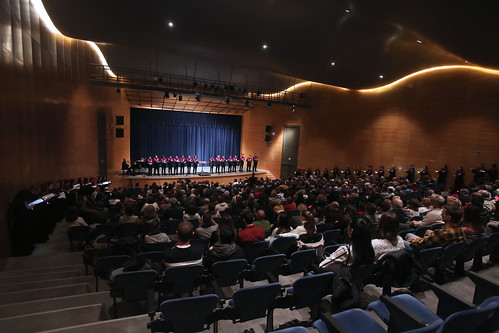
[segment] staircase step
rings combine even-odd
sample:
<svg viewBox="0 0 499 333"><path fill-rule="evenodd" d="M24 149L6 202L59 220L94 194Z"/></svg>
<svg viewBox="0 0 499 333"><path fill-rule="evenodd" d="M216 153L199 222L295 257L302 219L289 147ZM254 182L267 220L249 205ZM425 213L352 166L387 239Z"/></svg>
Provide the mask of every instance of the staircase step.
<svg viewBox="0 0 499 333"><path fill-rule="evenodd" d="M42 268L32 269L22 269L18 270L0 271L0 277L13 276L18 276L32 274L39 274L56 272L65 271L74 271L78 270L82 273L86 272L85 271L85 266L81 264L76 265L56 266Z"/></svg>
<svg viewBox="0 0 499 333"><path fill-rule="evenodd" d="M21 302L59 297L74 295L83 294L91 292L89 284L83 283L81 284L77 284L58 287L43 288L24 291L9 292L5 293L0 293L0 304L18 303Z"/></svg>
<svg viewBox="0 0 499 333"><path fill-rule="evenodd" d="M0 284L0 293L19 291L34 289L46 288L56 286L72 285L76 284L87 283L91 287L95 288L95 278L92 276L77 276L68 278L47 280L35 281L16 283L10 283Z"/></svg>
<svg viewBox="0 0 499 333"><path fill-rule="evenodd" d="M0 284L7 284L28 282L48 280L68 278L73 277L82 276L82 272L78 270L72 270L70 271L60 271L45 273L27 275L11 276L0 276Z"/></svg>
<svg viewBox="0 0 499 333"><path fill-rule="evenodd" d="M60 328L70 326L95 322L109 319L107 311L102 304L94 304L92 305L82 306L57 310L4 318L0 319L0 327L2 327L2 332L7 333L17 333L36 332Z"/></svg>
<svg viewBox="0 0 499 333"><path fill-rule="evenodd" d="M0 318L10 317L33 313L50 311L80 306L96 304L105 304L106 310L112 306L112 299L109 295L109 291L102 291L104 292L91 293L69 296L46 299L0 305Z"/></svg>
<svg viewBox="0 0 499 333"><path fill-rule="evenodd" d="M62 266L73 265L82 263L82 251L78 252L70 252L50 254L38 255L27 256L19 257L9 257L5 265L4 271L18 270L22 270L28 267L32 269L44 268L54 266Z"/></svg>
<svg viewBox="0 0 499 333"><path fill-rule="evenodd" d="M45 333L77 333L100 332L113 332L128 333L145 332L149 332L146 325L149 321L149 317L146 315L140 315L129 317L109 320L74 326L51 330L43 331Z"/></svg>

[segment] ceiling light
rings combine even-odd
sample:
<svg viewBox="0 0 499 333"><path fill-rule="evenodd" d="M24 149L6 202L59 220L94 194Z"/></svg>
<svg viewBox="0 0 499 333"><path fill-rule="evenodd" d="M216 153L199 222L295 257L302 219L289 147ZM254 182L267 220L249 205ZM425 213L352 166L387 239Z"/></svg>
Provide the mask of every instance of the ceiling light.
<svg viewBox="0 0 499 333"><path fill-rule="evenodd" d="M423 42L421 40L417 40L417 43L421 44Z"/></svg>
<svg viewBox="0 0 499 333"><path fill-rule="evenodd" d="M174 23L171 21L169 21L168 24L169 28L173 28L174 27Z"/></svg>
<svg viewBox="0 0 499 333"><path fill-rule="evenodd" d="M379 75L379 78L382 79L383 79L384 76L383 75Z"/></svg>
<svg viewBox="0 0 499 333"><path fill-rule="evenodd" d="M182 101L183 98L182 95L179 95L178 98L179 101Z"/></svg>
<svg viewBox="0 0 499 333"><path fill-rule="evenodd" d="M331 62L331 66L335 66L335 62Z"/></svg>
<svg viewBox="0 0 499 333"><path fill-rule="evenodd" d="M270 101L269 101L266 106L266 108L271 108L272 104Z"/></svg>
<svg viewBox="0 0 499 333"><path fill-rule="evenodd" d="M267 49L268 47L268 45L267 44L263 44L262 47L263 49Z"/></svg>
<svg viewBox="0 0 499 333"><path fill-rule="evenodd" d="M292 108L292 112L295 112L295 106L293 103Z"/></svg>
<svg viewBox="0 0 499 333"><path fill-rule="evenodd" d="M346 9L345 12L349 13L351 11L348 9Z"/></svg>

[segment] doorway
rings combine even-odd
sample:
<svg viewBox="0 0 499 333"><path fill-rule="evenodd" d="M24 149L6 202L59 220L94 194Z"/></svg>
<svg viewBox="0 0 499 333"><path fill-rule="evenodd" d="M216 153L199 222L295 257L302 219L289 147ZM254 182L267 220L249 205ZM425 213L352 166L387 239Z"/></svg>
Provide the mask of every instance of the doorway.
<svg viewBox="0 0 499 333"><path fill-rule="evenodd" d="M300 131L300 126L284 125L283 143L281 165L281 173L280 175L281 179L286 179L291 176L293 176L297 166L299 145Z"/></svg>

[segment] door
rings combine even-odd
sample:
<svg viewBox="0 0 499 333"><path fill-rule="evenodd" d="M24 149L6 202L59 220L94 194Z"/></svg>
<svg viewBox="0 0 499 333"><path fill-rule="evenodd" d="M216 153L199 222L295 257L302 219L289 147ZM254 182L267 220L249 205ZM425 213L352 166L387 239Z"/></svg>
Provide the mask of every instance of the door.
<svg viewBox="0 0 499 333"><path fill-rule="evenodd" d="M300 130L300 126L295 126L285 125L284 128L283 143L281 165L281 179L285 179L293 175L297 167L299 144Z"/></svg>

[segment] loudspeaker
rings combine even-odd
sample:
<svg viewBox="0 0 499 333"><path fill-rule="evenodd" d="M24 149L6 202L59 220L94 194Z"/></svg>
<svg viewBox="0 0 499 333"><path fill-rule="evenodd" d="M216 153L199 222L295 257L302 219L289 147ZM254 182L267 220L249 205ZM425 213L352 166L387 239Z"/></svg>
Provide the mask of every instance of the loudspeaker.
<svg viewBox="0 0 499 333"><path fill-rule="evenodd" d="M272 126L270 125L266 125L266 126L265 132L269 133L267 132L272 132Z"/></svg>
<svg viewBox="0 0 499 333"><path fill-rule="evenodd" d="M116 117L116 125L119 126L123 126L124 124L124 116L118 115Z"/></svg>
<svg viewBox="0 0 499 333"><path fill-rule="evenodd" d="M208 172L199 172L198 175L201 176L210 176L212 175Z"/></svg>
<svg viewBox="0 0 499 333"><path fill-rule="evenodd" d="M122 128L116 128L116 137L119 138L123 138L124 136L124 129Z"/></svg>
<svg viewBox="0 0 499 333"><path fill-rule="evenodd" d="M270 142L271 140L271 135L267 134L266 136L265 134L265 142Z"/></svg>

